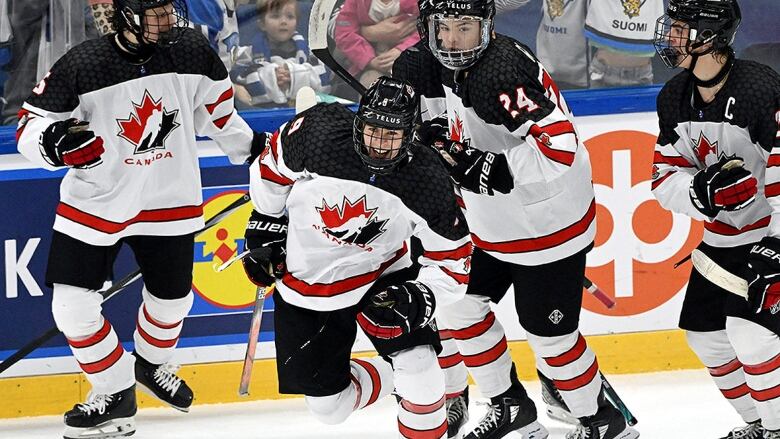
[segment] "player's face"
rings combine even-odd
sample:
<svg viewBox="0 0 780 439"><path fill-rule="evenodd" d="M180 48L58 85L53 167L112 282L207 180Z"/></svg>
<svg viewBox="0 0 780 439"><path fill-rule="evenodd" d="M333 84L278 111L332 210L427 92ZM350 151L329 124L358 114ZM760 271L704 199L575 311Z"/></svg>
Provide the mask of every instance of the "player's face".
<svg viewBox="0 0 780 439"><path fill-rule="evenodd" d="M479 46L481 42L481 24L480 20L466 19L451 19L445 18L437 20L437 39L441 41L441 49L449 51L455 51L470 50Z"/></svg>
<svg viewBox="0 0 780 439"><path fill-rule="evenodd" d="M283 42L291 40L297 25L296 5L294 1L286 2L283 7L269 12L261 19L261 28L270 40L276 42Z"/></svg>
<svg viewBox="0 0 780 439"><path fill-rule="evenodd" d="M366 152L368 156L374 159L393 159L399 155L403 141L403 130L379 127L366 124L363 129L363 140L367 150Z"/></svg>
<svg viewBox="0 0 780 439"><path fill-rule="evenodd" d="M690 32L690 28L688 24L680 21L673 21L665 38L668 38L669 46L677 52L677 56L684 58L678 66L682 68L688 68L691 62L691 58L688 56L688 45Z"/></svg>
<svg viewBox="0 0 780 439"><path fill-rule="evenodd" d="M177 21L177 16L173 4L171 3L164 5L149 9L145 11L144 22L144 39L149 43L155 43L159 40L161 35L167 33L173 28Z"/></svg>

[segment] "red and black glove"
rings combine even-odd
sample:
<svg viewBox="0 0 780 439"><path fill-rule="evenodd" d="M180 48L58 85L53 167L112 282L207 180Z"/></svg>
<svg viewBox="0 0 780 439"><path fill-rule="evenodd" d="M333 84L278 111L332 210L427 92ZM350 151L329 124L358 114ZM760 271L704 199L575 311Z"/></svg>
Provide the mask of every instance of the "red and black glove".
<svg viewBox="0 0 780 439"><path fill-rule="evenodd" d="M385 339L392 339L428 325L432 319L436 304L434 295L428 287L416 281L407 281L400 285L393 285L370 296L369 303L358 317L358 321L361 327L368 334L375 337Z"/></svg>
<svg viewBox="0 0 780 439"><path fill-rule="evenodd" d="M514 187L514 181L505 155L482 151L465 144L447 139L440 139L433 142L432 146L439 154L452 179L463 189L473 192L492 196L496 191L507 195Z"/></svg>
<svg viewBox="0 0 780 439"><path fill-rule="evenodd" d="M258 286L267 287L283 276L286 271L286 242L288 226L288 220L286 216L276 217L265 215L253 210L250 216L245 233L245 248L252 252L242 260L245 271L250 280Z"/></svg>
<svg viewBox="0 0 780 439"><path fill-rule="evenodd" d="M772 314L776 314L780 309L780 239L772 237L765 237L759 243L752 246L748 256L748 267L753 277L748 279L748 300L753 311L757 313L768 309Z"/></svg>
<svg viewBox="0 0 780 439"><path fill-rule="evenodd" d="M74 118L50 124L42 135L40 141L41 151L44 157L51 165L60 167L65 166L82 169L96 166L102 162L101 156L105 151L102 137L96 136L94 132L89 129L89 123L85 121L80 121Z"/></svg>
<svg viewBox="0 0 780 439"><path fill-rule="evenodd" d="M695 174L690 187L689 195L695 207L706 216L711 218L716 216L721 210L732 211L741 209L754 202L757 191L757 181L750 171L744 168L742 160L738 158L723 158L718 162L709 166Z"/></svg>

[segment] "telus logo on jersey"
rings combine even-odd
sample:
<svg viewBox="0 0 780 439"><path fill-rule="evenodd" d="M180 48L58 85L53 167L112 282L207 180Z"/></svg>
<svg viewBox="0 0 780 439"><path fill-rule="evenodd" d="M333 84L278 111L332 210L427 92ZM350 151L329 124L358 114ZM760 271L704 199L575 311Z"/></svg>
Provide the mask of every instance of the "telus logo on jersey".
<svg viewBox="0 0 780 439"><path fill-rule="evenodd" d="M134 146L134 157L124 158L124 164L142 166L150 165L158 160L174 157L171 151L165 151L165 141L174 130L181 125L176 121L179 109L169 110L163 106L162 98L155 100L146 89L139 105L131 101L133 108L127 119L117 119L119 129L118 136L126 140Z"/></svg>
<svg viewBox="0 0 780 439"><path fill-rule="evenodd" d="M340 203L335 203L331 206L323 197L321 207L316 208L322 220L322 225L314 224L313 227L329 239L339 245L354 245L371 252L374 248L367 246L385 232L384 226L388 220L376 218L377 208L366 208L366 196L364 196L352 203L345 195Z"/></svg>

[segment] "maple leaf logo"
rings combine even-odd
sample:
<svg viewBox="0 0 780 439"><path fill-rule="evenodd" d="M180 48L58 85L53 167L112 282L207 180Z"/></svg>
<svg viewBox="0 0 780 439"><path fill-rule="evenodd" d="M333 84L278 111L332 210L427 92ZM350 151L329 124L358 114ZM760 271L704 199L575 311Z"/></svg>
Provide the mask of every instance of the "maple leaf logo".
<svg viewBox="0 0 780 439"><path fill-rule="evenodd" d="M162 105L162 98L155 100L146 89L140 104L132 103L133 109L127 119L118 119L119 131L118 135L135 146L134 154L140 154L152 150L165 148L164 142L173 130L181 125L176 121L179 109L169 111Z"/></svg>
<svg viewBox="0 0 780 439"><path fill-rule="evenodd" d="M387 221L375 218L377 208L367 208L365 195L354 202L344 197L340 205L337 203L331 206L323 198L321 206L316 208L321 218L327 233L347 243L362 244L370 243L385 231L383 227Z"/></svg>
<svg viewBox="0 0 780 439"><path fill-rule="evenodd" d="M696 144L695 149L697 157L702 164L707 165L706 158L712 153L717 159L718 153L718 142L710 142L702 131Z"/></svg>
<svg viewBox="0 0 780 439"><path fill-rule="evenodd" d="M456 112L455 119L453 123L450 128L450 140L461 142L463 135L463 123L459 116Z"/></svg>

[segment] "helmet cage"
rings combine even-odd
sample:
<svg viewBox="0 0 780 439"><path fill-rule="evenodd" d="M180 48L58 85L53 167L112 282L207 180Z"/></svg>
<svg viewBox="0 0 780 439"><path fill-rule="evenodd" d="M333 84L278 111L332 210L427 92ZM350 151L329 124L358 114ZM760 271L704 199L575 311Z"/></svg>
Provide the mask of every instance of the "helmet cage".
<svg viewBox="0 0 780 439"><path fill-rule="evenodd" d="M115 1L117 8L116 14L120 15L119 23L123 29L118 30L126 30L133 34L141 47L170 47L174 45L180 40L189 24L187 4L185 0L121 0ZM157 24L167 22L169 24ZM173 8L168 8L169 4Z"/></svg>
<svg viewBox="0 0 780 439"><path fill-rule="evenodd" d="M473 65L487 48L490 42L492 27L492 18L486 18L475 16L454 16L441 13L431 14L427 21L428 47L441 64L450 69L455 70L463 69ZM473 47L460 49L451 49L444 47L444 40L439 36L443 25L447 26L451 32L457 31L453 28L460 22L475 22L479 23L479 40Z"/></svg>
<svg viewBox="0 0 780 439"><path fill-rule="evenodd" d="M656 22L653 44L662 61L670 68L678 67L687 57L693 55L700 56L731 47L741 20L741 12L736 1L713 2L712 0L672 0L666 14L658 18Z"/></svg>

